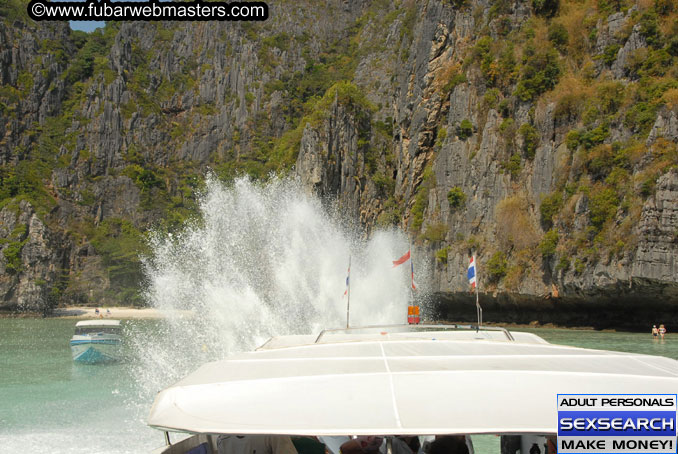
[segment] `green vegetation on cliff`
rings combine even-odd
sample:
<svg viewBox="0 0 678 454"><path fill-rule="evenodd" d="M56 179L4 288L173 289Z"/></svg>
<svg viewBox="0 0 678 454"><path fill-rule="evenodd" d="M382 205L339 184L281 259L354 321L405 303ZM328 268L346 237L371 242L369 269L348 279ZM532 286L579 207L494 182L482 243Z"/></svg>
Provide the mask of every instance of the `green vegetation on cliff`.
<svg viewBox="0 0 678 454"><path fill-rule="evenodd" d="M443 96L459 84L481 76L481 85L472 86L482 98L476 134L484 139L485 117L489 109L495 109L501 117L499 130L504 152L499 168L510 177L519 198L524 186L521 177L541 163L533 162L542 145L545 121L554 122L547 141L554 141L553 149L564 142L567 155L559 155L557 174L553 174L555 192L535 195L537 202L532 215L529 208L534 202L525 202L520 210L511 208L510 197L497 204L497 222L502 223L521 212L527 213L524 225L539 223L541 228L533 231L538 253L516 246L516 237L507 226L498 226L499 245L482 244L490 257L494 284L509 287L520 281L511 274L521 275L541 262L556 265L549 271L581 273L583 267L626 256L637 247L631 232L639 220L643 204L654 195L656 181L678 164L678 145L674 139L648 137L660 114L665 119L678 114L678 10L668 1L547 0L530 2L535 15L522 22L514 21L507 1L492 1L488 21L475 14L477 37L467 49L461 69L452 60L438 85ZM465 140L473 134L467 123L465 128L457 126L458 139ZM632 34L636 48L628 51ZM413 208L414 220L418 220L418 212ZM613 13L617 21L612 32Z"/></svg>
<svg viewBox="0 0 678 454"><path fill-rule="evenodd" d="M482 5L469 0L413 1L325 2L323 9L300 4L264 23L213 24L153 23L112 23L92 34L68 32L57 24L35 24L24 17L25 4L9 0L0 5L3 33L19 53L1 53L3 69L0 91L0 208L18 216L21 201L29 202L47 228L64 238L73 264L81 253L98 255L98 277L111 284L101 295L109 302L137 304L146 230L174 231L196 215L196 200L208 168L226 182L244 174L261 181L294 168L305 131L334 137L335 101L349 118L355 174L340 176L357 185L358 210L361 223L389 226L406 225L416 239L428 243L441 266L465 248L477 249L492 265L492 285L516 291L527 276L581 275L587 266L629 257L636 245L632 233L644 205L655 196L658 181L678 163L677 141L653 130L660 115L666 124L678 111L678 8L669 0L532 0L515 5L506 0L495 0ZM1 245L6 269L16 280L21 273L22 235L6 232ZM67 296L77 273L47 284Z"/></svg>
<svg viewBox="0 0 678 454"><path fill-rule="evenodd" d="M139 305L143 304L139 290L141 282L141 263L140 256L148 252L148 249L140 231L131 222L121 219L110 218L95 227L90 227L88 232L92 243L103 259L106 269L107 277L111 283L108 296L110 300L125 304Z"/></svg>
<svg viewBox="0 0 678 454"><path fill-rule="evenodd" d="M10 42L22 42L23 60L11 63L0 86L0 136L7 131L9 139L0 139L0 146L12 151L0 161L0 207L17 211L21 200L29 201L49 230L63 234L75 255L76 249L89 244L102 260L87 262L109 286L101 296L109 304L139 304L140 254L144 252L144 232L150 229L174 231L196 215L196 200L208 167L226 182L242 174L265 181L272 173L288 173L295 163L305 126L317 127L329 117L335 99L359 125L359 150L365 155L367 173L384 199L393 198L394 184L382 161L392 162L392 152L386 149L392 139L393 120L371 118L380 107L369 101L364 88L353 81L361 57L386 50L386 37L367 41L363 35L397 24L400 42L412 41L418 12L415 3L376 1L354 16L347 15L337 33L321 33L303 22L293 30L275 22L229 24L197 24L187 39L184 24L165 22L131 24L112 22L93 33L71 32L57 24L35 23L25 18L25 3L9 0L0 5L0 19ZM20 242L6 237L2 247L8 272L19 273ZM71 297L78 292L76 272L69 270L57 296ZM402 210L393 203L393 222L399 222ZM393 52L406 61L406 45ZM12 28L16 19L27 20L25 28ZM36 121L24 121L30 109ZM221 84L212 93L212 81ZM74 298L84 303L85 295Z"/></svg>

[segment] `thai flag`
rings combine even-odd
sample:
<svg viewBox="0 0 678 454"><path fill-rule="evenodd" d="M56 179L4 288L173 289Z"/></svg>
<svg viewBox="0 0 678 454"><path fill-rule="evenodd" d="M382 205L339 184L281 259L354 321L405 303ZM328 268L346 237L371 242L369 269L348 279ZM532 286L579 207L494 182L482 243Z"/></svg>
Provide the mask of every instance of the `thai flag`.
<svg viewBox="0 0 678 454"><path fill-rule="evenodd" d="M342 297L347 295L349 287L350 269L350 264L347 272L346 283L346 288L344 293Z"/></svg>
<svg viewBox="0 0 678 454"><path fill-rule="evenodd" d="M469 283L475 290L476 284L476 275L475 258L473 255L470 259L469 267L468 268L467 275L469 282Z"/></svg>

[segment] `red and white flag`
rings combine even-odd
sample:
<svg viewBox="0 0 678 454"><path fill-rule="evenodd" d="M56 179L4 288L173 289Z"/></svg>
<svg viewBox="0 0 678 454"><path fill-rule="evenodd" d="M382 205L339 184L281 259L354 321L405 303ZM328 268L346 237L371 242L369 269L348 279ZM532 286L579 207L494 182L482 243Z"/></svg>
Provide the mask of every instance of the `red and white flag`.
<svg viewBox="0 0 678 454"><path fill-rule="evenodd" d="M410 259L410 250L408 250L407 253L406 253L398 259L392 262L394 267L398 266L406 262Z"/></svg>
<svg viewBox="0 0 678 454"><path fill-rule="evenodd" d="M416 284L414 280L414 276L413 263L411 259L411 252L409 249L407 253L406 253L398 259L392 262L393 263L393 267L396 267L408 261L409 260L411 264L411 286L413 290L416 290L417 288Z"/></svg>
<svg viewBox="0 0 678 454"><path fill-rule="evenodd" d="M417 288L417 287L414 280L414 275L413 264L412 260L410 260L411 264L411 286L412 290L416 290Z"/></svg>
<svg viewBox="0 0 678 454"><path fill-rule="evenodd" d="M476 273L475 260L475 256L471 256L470 261L467 272L467 277L471 286L472 290L476 288Z"/></svg>

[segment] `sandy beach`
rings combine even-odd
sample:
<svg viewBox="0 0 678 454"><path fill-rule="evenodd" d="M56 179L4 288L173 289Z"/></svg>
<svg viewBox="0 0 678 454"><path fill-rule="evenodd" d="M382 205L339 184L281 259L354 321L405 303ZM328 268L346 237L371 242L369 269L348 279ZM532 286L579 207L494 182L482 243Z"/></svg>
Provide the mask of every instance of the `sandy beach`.
<svg viewBox="0 0 678 454"><path fill-rule="evenodd" d="M86 319L90 318L131 319L159 319L171 316L177 316L193 317L194 312L186 310L182 311L178 310L170 313L153 308L115 307L99 307L99 315L96 314L96 308L92 307L85 307L69 306L71 307L56 308L51 316L56 317Z"/></svg>

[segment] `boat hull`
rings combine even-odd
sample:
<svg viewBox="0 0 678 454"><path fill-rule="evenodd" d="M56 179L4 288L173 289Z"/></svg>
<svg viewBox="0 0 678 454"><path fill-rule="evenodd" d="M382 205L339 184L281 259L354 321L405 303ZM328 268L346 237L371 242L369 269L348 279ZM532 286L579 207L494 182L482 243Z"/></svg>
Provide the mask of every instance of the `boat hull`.
<svg viewBox="0 0 678 454"><path fill-rule="evenodd" d="M121 360L121 339L108 338L110 339L75 339L71 340L70 344L72 356L75 362L89 364L94 364L116 362Z"/></svg>

